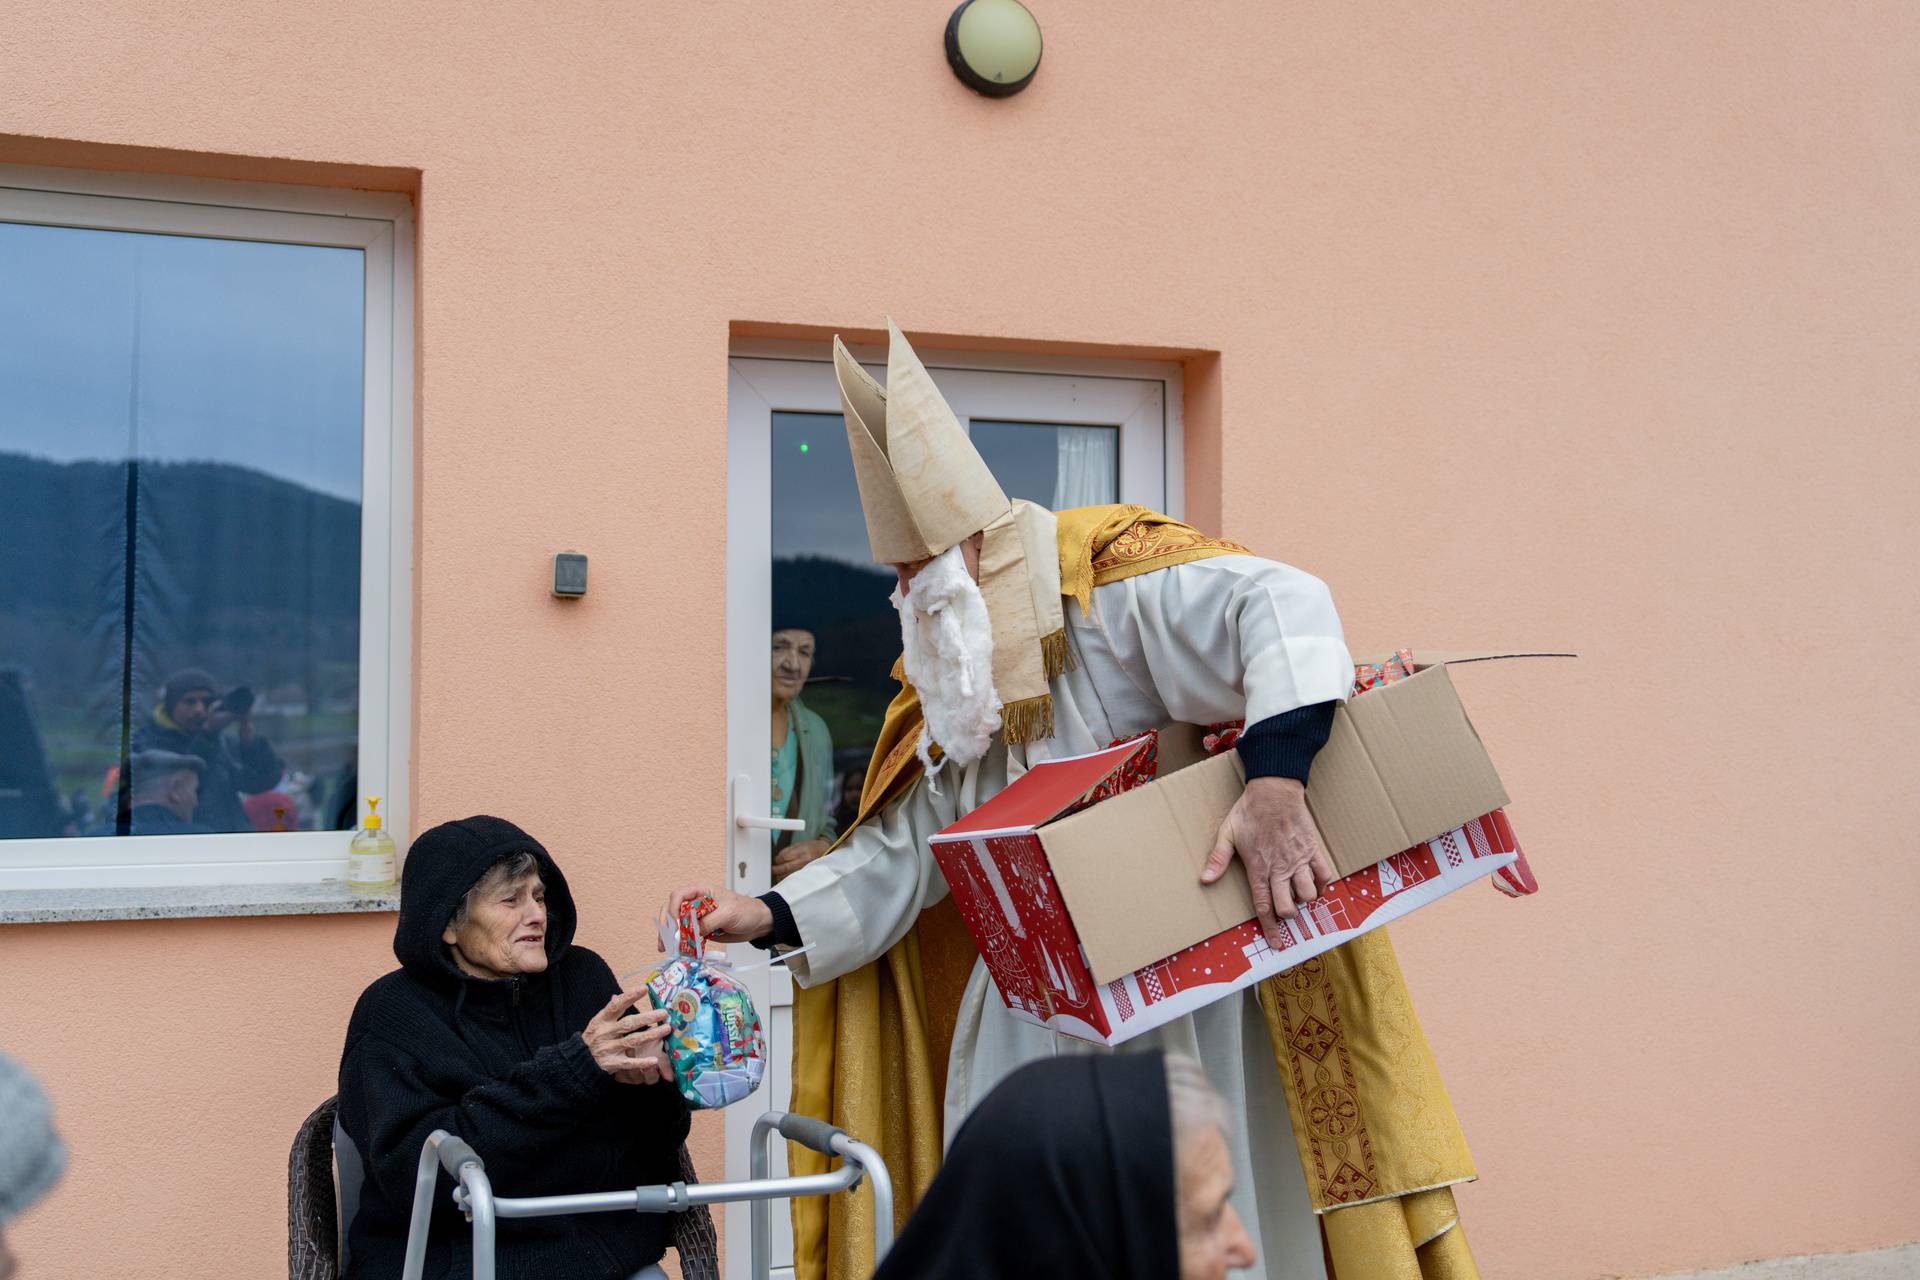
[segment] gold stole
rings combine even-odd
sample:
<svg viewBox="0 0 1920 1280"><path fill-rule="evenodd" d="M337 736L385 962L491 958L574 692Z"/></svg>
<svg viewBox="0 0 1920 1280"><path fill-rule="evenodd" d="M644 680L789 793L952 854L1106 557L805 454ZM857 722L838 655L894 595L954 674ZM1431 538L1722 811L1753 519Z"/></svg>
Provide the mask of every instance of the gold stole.
<svg viewBox="0 0 1920 1280"><path fill-rule="evenodd" d="M1477 1176L1383 928L1267 980L1257 989L1335 1280L1478 1280L1449 1187ZM894 1180L896 1232L928 1189L941 1163L946 1069L957 1010L977 952L949 898L924 912L914 927L880 959L833 981L795 990L792 1111L827 1119L879 1150ZM1087 609L1094 587L1189 561L1248 551L1141 507L1122 504L1057 513L1062 593ZM798 1280L858 1280L873 1271L871 1199L860 1191L791 1201ZM914 747L922 724L918 696L895 666L902 688L887 712L863 787L858 817L841 840L904 793L922 772ZM790 1145L790 1167L796 1175L826 1171L827 1158Z"/></svg>

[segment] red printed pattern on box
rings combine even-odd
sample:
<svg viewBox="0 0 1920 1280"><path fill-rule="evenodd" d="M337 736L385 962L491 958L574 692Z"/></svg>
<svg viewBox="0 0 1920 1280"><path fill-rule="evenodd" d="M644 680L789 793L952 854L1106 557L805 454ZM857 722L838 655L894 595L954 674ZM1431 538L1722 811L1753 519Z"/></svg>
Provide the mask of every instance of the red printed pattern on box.
<svg viewBox="0 0 1920 1280"><path fill-rule="evenodd" d="M1044 1025L1064 1015L1103 1035L1109 1029L1077 936L1037 835L1025 834L949 842L933 846L952 895L1009 1009Z"/></svg>
<svg viewBox="0 0 1920 1280"><path fill-rule="evenodd" d="M936 842L933 847L956 903L1008 1008L1021 1019L1101 1043L1115 1044L1305 960L1473 880L1511 870L1520 852L1504 813L1496 810L1437 838L1337 880L1297 918L1284 922L1276 949L1251 919L1098 989L1037 836L1025 834Z"/></svg>
<svg viewBox="0 0 1920 1280"><path fill-rule="evenodd" d="M1401 894L1476 859L1496 858L1519 852L1503 812L1496 810L1450 833L1337 880L1315 901L1305 904L1305 917L1283 923L1281 947L1276 951L1251 919L1135 973L1147 1004L1156 1003L1184 990L1236 980L1267 959L1320 936L1361 931L1384 904Z"/></svg>

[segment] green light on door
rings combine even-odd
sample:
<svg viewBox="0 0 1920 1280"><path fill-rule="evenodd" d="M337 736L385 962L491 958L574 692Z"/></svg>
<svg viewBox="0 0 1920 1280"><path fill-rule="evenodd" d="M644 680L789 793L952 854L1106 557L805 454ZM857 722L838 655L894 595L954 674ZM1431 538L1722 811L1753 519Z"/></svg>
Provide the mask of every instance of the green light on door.
<svg viewBox="0 0 1920 1280"><path fill-rule="evenodd" d="M804 454L809 453L810 451L810 443L803 441L799 445L799 451Z"/></svg>

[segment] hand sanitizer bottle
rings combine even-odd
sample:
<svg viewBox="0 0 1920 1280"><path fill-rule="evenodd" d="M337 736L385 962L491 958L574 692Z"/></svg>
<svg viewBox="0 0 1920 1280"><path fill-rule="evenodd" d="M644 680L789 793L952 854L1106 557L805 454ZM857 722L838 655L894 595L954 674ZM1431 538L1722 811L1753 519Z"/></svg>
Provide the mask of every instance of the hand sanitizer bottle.
<svg viewBox="0 0 1920 1280"><path fill-rule="evenodd" d="M380 796L368 796L367 800L369 812L364 825L355 835L350 845L348 864L348 887L353 891L375 893L392 893L395 888L397 869L396 845L390 835L383 829L381 816L377 812Z"/></svg>

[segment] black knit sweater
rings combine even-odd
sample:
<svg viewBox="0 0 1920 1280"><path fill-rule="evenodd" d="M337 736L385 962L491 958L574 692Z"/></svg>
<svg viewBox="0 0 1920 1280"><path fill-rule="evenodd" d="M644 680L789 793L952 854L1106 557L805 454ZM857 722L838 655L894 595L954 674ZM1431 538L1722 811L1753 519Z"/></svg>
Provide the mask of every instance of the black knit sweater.
<svg viewBox="0 0 1920 1280"><path fill-rule="evenodd" d="M571 946L576 914L565 879L541 846L509 822L483 816L434 828L417 839L406 860L394 949L403 967L376 980L360 998L349 1025L339 1078L339 1121L361 1156L367 1175L350 1231L348 1280L387 1280L401 1272L417 1162L427 1134L441 1127L467 1140L481 1156L496 1194L509 1197L614 1190L678 1179L677 1149L688 1131L688 1112L673 1085L621 1085L597 1067L578 1033L619 987L606 962L585 948ZM456 967L440 937L464 893L500 858L522 848L536 854L547 895L546 972L497 982L473 978ZM497 1258L500 1280L620 1280L663 1256L671 1226L663 1215L605 1214L499 1221ZM432 1279L470 1275L470 1229L450 1203L451 1179L439 1176L425 1274Z"/></svg>

